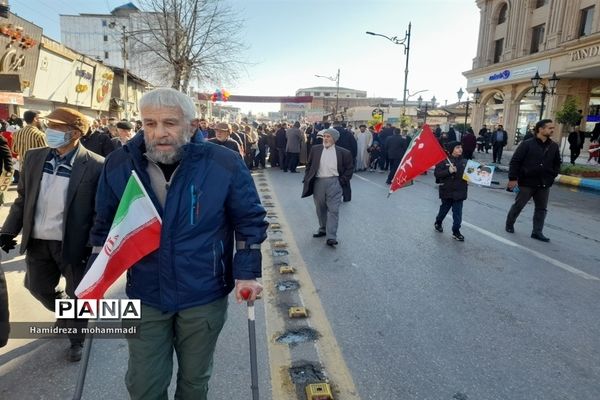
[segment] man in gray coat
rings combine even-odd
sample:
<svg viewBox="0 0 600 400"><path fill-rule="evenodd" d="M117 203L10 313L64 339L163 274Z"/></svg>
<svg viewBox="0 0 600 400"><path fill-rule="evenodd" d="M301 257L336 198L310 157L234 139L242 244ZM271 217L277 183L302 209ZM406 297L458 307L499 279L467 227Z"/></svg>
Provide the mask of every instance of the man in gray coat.
<svg viewBox="0 0 600 400"><path fill-rule="evenodd" d="M94 221L95 196L104 158L88 150L79 141L89 128L87 117L74 109L59 107L47 116L48 128L45 133L48 147L31 149L25 155L26 167L22 172L17 191L19 195L9 210L9 214L0 231L0 247L7 253L16 246L16 237L22 230L21 253L26 253L26 266L25 285L32 295L50 311L54 311L55 299L75 298L74 291L81 280L91 251L89 244L89 233ZM70 335L71 346L67 355L70 361L77 361L81 359L83 335ZM87 325L87 319L64 320L67 328L79 330ZM61 275L65 277L66 289L57 289Z"/></svg>
<svg viewBox="0 0 600 400"><path fill-rule="evenodd" d="M299 157L301 149L301 145L304 140L303 133L300 129L300 124L297 120L291 128L287 129L286 134L287 143L286 147L287 163L287 168L292 173L297 173L296 169L298 165L299 161Z"/></svg>
<svg viewBox="0 0 600 400"><path fill-rule="evenodd" d="M339 216L339 209L343 198L350 196L350 180L353 174L354 167L352 155L348 150L334 145L340 134L336 129L329 128L322 131L323 144L312 146L305 172L304 184L302 197L313 196L320 228L312 237L321 237L326 236L326 244L333 247L338 244L337 237L337 232Z"/></svg>

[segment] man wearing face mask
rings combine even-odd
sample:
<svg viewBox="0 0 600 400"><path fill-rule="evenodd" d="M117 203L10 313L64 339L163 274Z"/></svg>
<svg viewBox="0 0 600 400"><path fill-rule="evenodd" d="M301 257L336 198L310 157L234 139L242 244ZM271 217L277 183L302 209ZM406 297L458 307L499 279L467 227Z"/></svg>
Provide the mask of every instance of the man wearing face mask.
<svg viewBox="0 0 600 400"><path fill-rule="evenodd" d="M56 109L46 117L48 127L44 133L49 147L30 149L25 156L25 167L22 171L17 191L18 195L0 232L0 247L7 253L16 246L15 238L22 230L21 253L26 253L26 266L25 285L32 295L48 309L54 311L55 299L74 298L74 291L82 278L91 250L89 244L89 233L93 223L96 188L104 159L80 145L80 139L89 127L88 119L76 110L61 107ZM67 358L71 361L79 361L81 357L83 336L70 336L71 345ZM59 320L65 322L66 328L80 328L86 326L87 320ZM66 281L65 290L56 288L62 275Z"/></svg>
<svg viewBox="0 0 600 400"><path fill-rule="evenodd" d="M192 142L195 107L189 96L170 88L159 88L145 93L138 102L144 129L126 144L108 157L98 185L95 223L90 235L95 255L102 249L132 170L136 172L161 217L162 224L159 248L136 263L127 271L127 296L141 300L142 308L139 323L139 336L128 338L129 360L125 381L131 400L166 399L173 369L173 350L177 353L178 372L175 398L183 400L206 400L216 341L226 319L228 296L232 290L240 303L242 290L249 289L253 301L263 288L257 280L261 275L261 244L266 238L266 213L260 202L252 177L238 153L208 141ZM229 127L224 124L216 127L227 136Z"/></svg>

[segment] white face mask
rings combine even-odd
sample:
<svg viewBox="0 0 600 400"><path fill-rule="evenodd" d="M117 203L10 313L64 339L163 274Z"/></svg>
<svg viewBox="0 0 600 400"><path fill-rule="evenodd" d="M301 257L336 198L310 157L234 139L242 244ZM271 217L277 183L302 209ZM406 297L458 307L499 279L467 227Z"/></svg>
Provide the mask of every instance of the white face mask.
<svg viewBox="0 0 600 400"><path fill-rule="evenodd" d="M66 145L71 141L72 137L72 132L64 132L50 128L47 128L45 131L46 138L48 145L48 147L53 148L58 148L62 147Z"/></svg>

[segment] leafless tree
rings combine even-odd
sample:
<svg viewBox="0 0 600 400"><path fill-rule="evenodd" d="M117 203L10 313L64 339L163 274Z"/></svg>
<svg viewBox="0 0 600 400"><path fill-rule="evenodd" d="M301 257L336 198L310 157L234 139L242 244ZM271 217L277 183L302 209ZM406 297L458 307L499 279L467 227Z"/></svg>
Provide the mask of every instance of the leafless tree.
<svg viewBox="0 0 600 400"><path fill-rule="evenodd" d="M149 69L170 82L171 87L186 92L192 79L196 77L201 84L222 84L235 80L244 65L242 54L246 48L239 36L244 22L232 8L221 0L138 0L143 11L141 21L136 22L137 28L131 34L133 48L132 56L144 57Z"/></svg>

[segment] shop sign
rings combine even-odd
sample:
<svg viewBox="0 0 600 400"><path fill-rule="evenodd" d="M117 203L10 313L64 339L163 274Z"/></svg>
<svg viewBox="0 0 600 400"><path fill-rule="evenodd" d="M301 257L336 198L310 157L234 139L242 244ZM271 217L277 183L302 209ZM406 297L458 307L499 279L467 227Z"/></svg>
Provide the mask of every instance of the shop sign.
<svg viewBox="0 0 600 400"><path fill-rule="evenodd" d="M508 79L511 75L511 74L510 70L504 70L504 71L490 75L488 79L490 81L500 80L504 80Z"/></svg>
<svg viewBox="0 0 600 400"><path fill-rule="evenodd" d="M24 105L24 99L22 94L20 93L4 92L0 92L0 104Z"/></svg>
<svg viewBox="0 0 600 400"><path fill-rule="evenodd" d="M575 50L570 53L570 61L572 62L594 57L600 55L600 45L594 45L589 47Z"/></svg>

